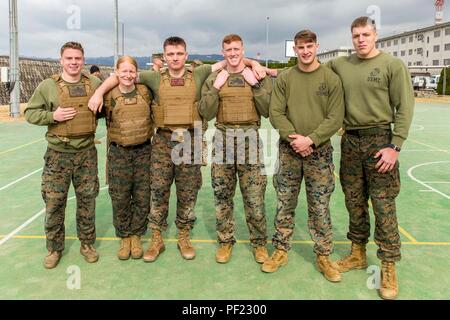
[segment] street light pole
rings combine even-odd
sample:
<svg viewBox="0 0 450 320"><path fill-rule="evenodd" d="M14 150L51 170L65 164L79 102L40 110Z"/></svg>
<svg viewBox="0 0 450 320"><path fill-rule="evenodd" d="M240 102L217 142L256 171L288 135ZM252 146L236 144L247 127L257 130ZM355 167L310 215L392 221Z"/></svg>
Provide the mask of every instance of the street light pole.
<svg viewBox="0 0 450 320"><path fill-rule="evenodd" d="M9 58L10 70L9 82L10 100L10 116L16 118L20 116L20 89L19 66L18 41L18 32L17 9L17 0L9 0L9 12L10 34L10 54Z"/></svg>
<svg viewBox="0 0 450 320"><path fill-rule="evenodd" d="M269 16L267 16L266 19L266 57L265 66L268 67L268 60L269 48L268 50L269 44Z"/></svg>
<svg viewBox="0 0 450 320"><path fill-rule="evenodd" d="M122 57L124 54L124 22L121 22L122 30Z"/></svg>
<svg viewBox="0 0 450 320"><path fill-rule="evenodd" d="M114 28L115 32L114 39L114 66L115 68L118 59L119 49L119 35L118 16L118 0L115 0L114 3L114 17L115 15L114 22Z"/></svg>

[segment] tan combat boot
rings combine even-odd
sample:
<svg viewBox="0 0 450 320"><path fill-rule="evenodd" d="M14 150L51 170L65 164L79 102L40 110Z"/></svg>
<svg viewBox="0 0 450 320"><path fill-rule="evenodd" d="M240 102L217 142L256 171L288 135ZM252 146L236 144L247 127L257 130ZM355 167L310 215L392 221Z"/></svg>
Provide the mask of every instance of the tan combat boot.
<svg viewBox="0 0 450 320"><path fill-rule="evenodd" d="M140 236L134 235L132 235L131 238L131 255L133 259L140 259L143 255L143 251L141 243L141 239Z"/></svg>
<svg viewBox="0 0 450 320"><path fill-rule="evenodd" d="M366 253L366 248L365 244L359 244L352 242L351 249L351 253L342 259L337 261L336 260L337 269L340 273L348 271L354 269L365 269L368 267Z"/></svg>
<svg viewBox="0 0 450 320"><path fill-rule="evenodd" d="M395 262L382 261L381 268L381 278L380 291L379 291L381 298L391 300L396 298L398 293L398 286L395 266Z"/></svg>
<svg viewBox="0 0 450 320"><path fill-rule="evenodd" d="M265 262L269 257L268 252L265 246L258 246L254 248L253 249L254 257L256 262L261 264Z"/></svg>
<svg viewBox="0 0 450 320"><path fill-rule="evenodd" d="M216 254L216 262L221 263L226 263L230 260L233 247L234 246L230 243L221 243L219 248L217 249Z"/></svg>
<svg viewBox="0 0 450 320"><path fill-rule="evenodd" d="M163 251L164 253L165 247L161 233L159 230L153 230L152 234L152 238L151 238L149 247L144 254L143 259L146 262L154 262Z"/></svg>
<svg viewBox="0 0 450 320"><path fill-rule="evenodd" d="M93 246L89 244L81 244L80 248L80 252L82 256L83 255L85 259L88 263L93 263L97 262L99 258L99 254L98 254Z"/></svg>
<svg viewBox="0 0 450 320"><path fill-rule="evenodd" d="M129 259L130 255L131 245L131 241L130 237L125 237L127 238L122 238L120 242L120 247L117 255L120 260L125 260Z"/></svg>
<svg viewBox="0 0 450 320"><path fill-rule="evenodd" d="M279 267L286 265L288 261L288 254L285 250L276 249L272 256L263 263L261 269L264 272L271 273L277 271Z"/></svg>
<svg viewBox="0 0 450 320"><path fill-rule="evenodd" d="M336 264L330 261L329 256L319 255L317 255L316 262L316 264L319 270L329 282L340 282L341 280L341 275L337 269L337 268Z"/></svg>
<svg viewBox="0 0 450 320"><path fill-rule="evenodd" d="M44 261L44 266L46 269L50 269L55 268L58 264L62 255L63 254L59 251L48 251L48 253L45 258Z"/></svg>
<svg viewBox="0 0 450 320"><path fill-rule="evenodd" d="M183 258L187 260L191 260L195 258L195 250L190 241L190 238L189 229L180 229L178 233L178 241L177 245Z"/></svg>

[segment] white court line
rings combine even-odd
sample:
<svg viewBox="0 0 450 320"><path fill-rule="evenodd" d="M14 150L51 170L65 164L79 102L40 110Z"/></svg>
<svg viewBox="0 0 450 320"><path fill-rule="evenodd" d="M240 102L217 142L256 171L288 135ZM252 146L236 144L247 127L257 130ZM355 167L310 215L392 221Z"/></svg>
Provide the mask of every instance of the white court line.
<svg viewBox="0 0 450 320"><path fill-rule="evenodd" d="M21 181L38 172L43 170L43 168L40 168L12 182L0 188L0 192L1 191ZM97 139L100 140L107 138L105 137L107 136L102 136L104 137ZM39 139L38 141L40 141ZM34 143L33 141L32 143Z"/></svg>
<svg viewBox="0 0 450 320"><path fill-rule="evenodd" d="M443 182L445 181L428 181L430 182L425 182L423 183L430 184L450 184L450 181L446 182L448 181Z"/></svg>
<svg viewBox="0 0 450 320"><path fill-rule="evenodd" d="M7 242L9 240L13 237L19 232L34 221L36 219L45 212L45 208L43 208L43 209L34 215L24 223L20 226L7 235L1 240L0 241L0 246ZM76 198L76 196L73 196L69 198L68 197L67 201L72 200ZM108 186L107 186L100 188L99 192L100 191L101 191L108 188Z"/></svg>
<svg viewBox="0 0 450 320"><path fill-rule="evenodd" d="M22 148L27 146L44 140L44 138L43 138L30 142L26 144L21 145L17 147L15 147L11 149L9 149L5 151L0 152L0 155L6 154L6 153L14 151Z"/></svg>
<svg viewBox="0 0 450 320"><path fill-rule="evenodd" d="M40 168L14 181L0 188L0 192L1 191L21 181L38 172L43 170L43 168Z"/></svg>
<svg viewBox="0 0 450 320"><path fill-rule="evenodd" d="M436 162L430 162L424 163L411 167L407 172L408 176L413 180L429 189L430 190L435 192L450 200L450 196L445 194L442 192L430 186L426 183L416 178L412 175L413 170L414 170L419 167L436 164L449 163L450 163L450 161L438 161Z"/></svg>

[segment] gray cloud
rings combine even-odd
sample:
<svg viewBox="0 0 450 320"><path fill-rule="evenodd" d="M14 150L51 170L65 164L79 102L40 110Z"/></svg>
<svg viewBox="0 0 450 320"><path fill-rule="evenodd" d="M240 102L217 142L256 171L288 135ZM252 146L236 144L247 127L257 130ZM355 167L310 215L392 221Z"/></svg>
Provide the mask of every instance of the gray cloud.
<svg viewBox="0 0 450 320"><path fill-rule="evenodd" d="M273 59L284 60L284 42L301 29L310 28L318 34L322 49L332 49L342 46L351 46L349 25L355 17L366 14L367 8L372 5L379 6L381 14L381 26L380 35L384 36L433 24L434 20L434 1L412 0L363 0L355 1L333 0L296 0L274 1L266 0L254 1L232 0L223 1L215 0L171 0L147 1L141 0L129 1L119 0L119 19L125 23L125 53L133 55L146 55L161 51L162 41L170 35L180 35L188 41L188 52L206 54L219 53L221 40L226 33L238 33L244 38L247 55L253 57L259 52L264 59L266 55L266 17L270 16L269 23L269 45L268 56ZM21 56L58 57L60 46L66 41L73 40L82 42L85 47L87 56L108 56L113 54L113 0L20 0L18 4L19 18L19 48ZM0 1L0 54L9 54L8 17L8 1ZM79 6L81 14L81 30L70 30L65 26L70 15L66 10L72 5ZM450 12L448 5L443 15L449 20Z"/></svg>

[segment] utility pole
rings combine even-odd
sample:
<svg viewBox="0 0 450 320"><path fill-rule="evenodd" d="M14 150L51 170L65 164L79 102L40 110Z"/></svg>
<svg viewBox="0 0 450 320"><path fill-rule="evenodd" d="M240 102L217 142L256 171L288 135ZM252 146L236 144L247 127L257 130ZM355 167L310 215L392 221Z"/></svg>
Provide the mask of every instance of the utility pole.
<svg viewBox="0 0 450 320"><path fill-rule="evenodd" d="M268 67L268 62L269 46L269 16L267 16L266 19L266 57L265 66Z"/></svg>
<svg viewBox="0 0 450 320"><path fill-rule="evenodd" d="M9 0L9 11L10 33L10 53L9 60L10 70L9 80L10 102L10 116L16 118L20 116L20 89L19 66L18 41L18 33L17 10L17 0Z"/></svg>
<svg viewBox="0 0 450 320"><path fill-rule="evenodd" d="M124 54L124 37L125 39L124 34L124 22L121 22L122 30L122 57Z"/></svg>
<svg viewBox="0 0 450 320"><path fill-rule="evenodd" d="M118 23L119 25L118 18L118 0L114 0L114 34L114 67L115 67L118 60L119 50L119 28Z"/></svg>

